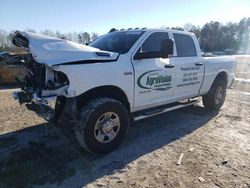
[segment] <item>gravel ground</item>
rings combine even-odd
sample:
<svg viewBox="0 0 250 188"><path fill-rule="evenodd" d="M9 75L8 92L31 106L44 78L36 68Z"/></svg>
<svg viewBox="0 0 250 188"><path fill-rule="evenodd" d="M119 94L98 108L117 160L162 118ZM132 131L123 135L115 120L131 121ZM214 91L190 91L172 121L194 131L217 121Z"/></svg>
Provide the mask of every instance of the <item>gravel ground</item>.
<svg viewBox="0 0 250 188"><path fill-rule="evenodd" d="M37 115L43 113L37 109L28 110L25 105L21 106L10 97L13 90L0 90L0 188L5 187L85 187L190 187L250 187L250 83L244 82L235 82L232 89L228 90L227 97L224 105L218 113L205 111L201 104L195 107L190 107L168 113L135 123L132 123L128 135L122 145L115 152L102 156L95 156L82 151L74 139L67 139L52 125L48 125L45 120ZM248 66L242 59L238 60L237 74L246 79L240 65ZM181 163L177 166L177 162L181 155L183 156Z"/></svg>

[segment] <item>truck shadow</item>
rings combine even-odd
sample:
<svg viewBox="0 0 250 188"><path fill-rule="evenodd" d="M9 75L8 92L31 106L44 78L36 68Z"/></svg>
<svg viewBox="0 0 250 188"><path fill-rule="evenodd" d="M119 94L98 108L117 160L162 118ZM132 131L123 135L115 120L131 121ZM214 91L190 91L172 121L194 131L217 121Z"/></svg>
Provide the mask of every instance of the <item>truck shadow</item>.
<svg viewBox="0 0 250 188"><path fill-rule="evenodd" d="M217 114L213 112L207 112L201 107L197 106L184 109L157 116L146 120L131 124L129 133L122 145L112 153L102 156L91 155L81 150L75 140L67 139L54 127L49 127L45 124L36 125L21 130L0 135L0 187L31 187L37 185L48 187L68 187L73 185L73 187L82 187L106 175L111 175L115 172L124 167L129 163L144 155L154 151L170 143L191 133L202 126Z"/></svg>

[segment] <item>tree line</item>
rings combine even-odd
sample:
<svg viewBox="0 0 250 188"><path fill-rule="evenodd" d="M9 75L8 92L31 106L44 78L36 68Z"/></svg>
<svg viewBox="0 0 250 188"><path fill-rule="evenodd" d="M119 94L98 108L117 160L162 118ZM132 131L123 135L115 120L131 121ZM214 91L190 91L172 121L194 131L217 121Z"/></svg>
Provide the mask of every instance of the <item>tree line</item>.
<svg viewBox="0 0 250 188"><path fill-rule="evenodd" d="M230 22L226 24L225 25L219 22L216 22L212 21L208 23L206 23L202 28L198 27L191 24L186 24L183 28L181 27L172 28L172 29L183 30L189 31L194 33L198 39L201 49L206 52L209 51L223 51L226 49L230 49L236 51L234 52L246 53L250 53L250 16L249 18L245 18L241 19L239 23L234 23Z"/></svg>
<svg viewBox="0 0 250 188"><path fill-rule="evenodd" d="M83 44L89 43L91 41L99 37L99 34L95 32L90 33L86 32L75 32L77 31L69 32L65 32L63 33L59 31L54 32L51 30L47 29L37 32L37 31L33 29L28 28L24 31L41 34L47 36L63 39L78 43ZM16 48L12 43L12 39L15 32L15 30L12 31L8 33L8 32L2 29L0 29L0 51L2 51L15 50Z"/></svg>
<svg viewBox="0 0 250 188"><path fill-rule="evenodd" d="M213 51L223 51L227 48L236 52L245 53L250 53L250 17L241 19L239 23L234 23L230 22L226 24L223 24L219 22L213 21L210 22L201 27L193 25L189 23L184 25L184 27L172 27L171 29L183 30L193 32L198 39L201 49L206 52ZM99 36L99 34L94 32L90 33L86 32L78 32L72 31L74 32L63 33L58 31L54 32L48 29L38 32L33 29L27 28L26 31L35 33L39 33L44 35L68 40L82 44L86 44L93 40ZM11 42L12 36L13 38L14 31L9 33L4 30L0 29L0 51L11 50L15 48Z"/></svg>

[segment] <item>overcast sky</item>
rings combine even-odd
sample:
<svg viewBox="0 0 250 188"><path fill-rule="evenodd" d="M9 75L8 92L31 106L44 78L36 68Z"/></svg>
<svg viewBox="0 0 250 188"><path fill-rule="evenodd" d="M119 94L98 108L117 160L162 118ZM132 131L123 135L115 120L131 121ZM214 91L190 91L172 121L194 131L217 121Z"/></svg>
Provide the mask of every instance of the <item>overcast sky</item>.
<svg viewBox="0 0 250 188"><path fill-rule="evenodd" d="M152 28L164 26L168 27L179 26L183 26L187 23L201 26L210 21L218 21L223 23L232 22L237 22L244 17L250 17L250 0L180 0L176 1L170 0L124 0L122 1L114 0L34 0L0 0L0 14L1 18L0 25L0 29L4 29L8 31L15 30L23 30L27 28L31 28L38 31L46 29L50 29L54 31L58 30L63 32L74 31L79 31L96 32L102 34L107 32L113 27L117 28L144 27Z"/></svg>

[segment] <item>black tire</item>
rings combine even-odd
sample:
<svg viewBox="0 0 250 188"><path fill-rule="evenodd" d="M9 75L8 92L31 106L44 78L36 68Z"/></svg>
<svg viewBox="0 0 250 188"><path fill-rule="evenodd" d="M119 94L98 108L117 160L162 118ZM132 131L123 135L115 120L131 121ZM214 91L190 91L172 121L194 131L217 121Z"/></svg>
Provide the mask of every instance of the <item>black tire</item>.
<svg viewBox="0 0 250 188"><path fill-rule="evenodd" d="M118 101L110 98L102 97L103 98L98 98L91 101L82 108L80 112L80 119L79 123L75 125L75 135L77 140L82 147L89 152L99 154L103 154L111 152L119 146L123 140L127 132L129 123L129 118L127 109ZM111 128L110 132L116 132L115 136L111 141L110 136L105 135L103 142L99 141L98 140L99 136L106 134L100 130L96 128L97 120L99 123L99 127L102 127L108 123L112 124L113 120L111 120L111 116L115 116L117 123L119 119L119 129L116 127ZM102 117L103 115L111 112L110 121L106 120L106 116ZM110 139L110 142L105 141L106 138ZM103 117L104 119L99 120ZM108 143L102 143L104 142Z"/></svg>
<svg viewBox="0 0 250 188"><path fill-rule="evenodd" d="M220 80L216 79L213 84L208 93L202 98L204 107L209 110L212 110L217 111L221 108L224 103L226 95L226 91L227 83L225 80ZM220 95L220 97L217 96Z"/></svg>

